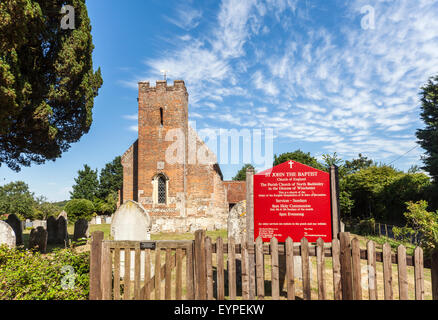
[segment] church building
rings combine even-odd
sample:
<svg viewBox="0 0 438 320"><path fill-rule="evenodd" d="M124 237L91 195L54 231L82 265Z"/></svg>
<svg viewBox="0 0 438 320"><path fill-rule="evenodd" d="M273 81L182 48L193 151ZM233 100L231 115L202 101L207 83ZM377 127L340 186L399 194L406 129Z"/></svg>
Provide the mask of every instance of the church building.
<svg viewBox="0 0 438 320"><path fill-rule="evenodd" d="M215 155L198 136L188 123L188 94L184 81L179 80L169 87L166 81L157 81L155 87L151 87L149 82L140 82L138 100L138 140L134 142L122 157L123 173L123 187L119 194L121 203L130 200L138 202L147 210L152 219L152 232L188 232L203 228L209 230L226 229L229 208L235 203L246 198L245 182L223 182L223 176Z"/></svg>

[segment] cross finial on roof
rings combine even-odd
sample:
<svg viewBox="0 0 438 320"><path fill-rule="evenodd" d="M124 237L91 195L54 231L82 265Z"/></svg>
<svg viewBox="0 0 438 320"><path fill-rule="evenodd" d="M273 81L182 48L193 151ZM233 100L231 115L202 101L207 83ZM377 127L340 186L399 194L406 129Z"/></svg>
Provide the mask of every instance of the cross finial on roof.
<svg viewBox="0 0 438 320"><path fill-rule="evenodd" d="M168 70L161 70L161 72L163 75L165 81L167 81L167 74Z"/></svg>

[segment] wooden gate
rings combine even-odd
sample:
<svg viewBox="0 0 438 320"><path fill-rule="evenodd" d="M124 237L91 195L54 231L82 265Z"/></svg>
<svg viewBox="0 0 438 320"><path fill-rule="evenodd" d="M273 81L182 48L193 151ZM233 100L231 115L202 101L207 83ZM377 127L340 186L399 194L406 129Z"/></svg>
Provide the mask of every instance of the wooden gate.
<svg viewBox="0 0 438 320"><path fill-rule="evenodd" d="M179 300L186 299L190 300L194 299L194 274L193 241L103 241L103 233L95 232L92 237L90 260L90 300L159 300L163 299L168 300L174 299Z"/></svg>

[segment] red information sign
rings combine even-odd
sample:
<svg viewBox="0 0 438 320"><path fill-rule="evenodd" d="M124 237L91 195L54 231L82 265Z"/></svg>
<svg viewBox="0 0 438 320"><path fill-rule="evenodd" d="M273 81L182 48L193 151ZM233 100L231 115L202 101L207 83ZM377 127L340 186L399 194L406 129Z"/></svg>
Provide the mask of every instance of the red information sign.
<svg viewBox="0 0 438 320"><path fill-rule="evenodd" d="M276 237L279 242L284 242L290 236L294 242L298 242L305 236L309 242L315 242L320 237L326 242L332 241L330 190L330 182L329 173L310 167L294 161L289 161L254 175L254 239L261 236L264 242L268 242L272 237Z"/></svg>

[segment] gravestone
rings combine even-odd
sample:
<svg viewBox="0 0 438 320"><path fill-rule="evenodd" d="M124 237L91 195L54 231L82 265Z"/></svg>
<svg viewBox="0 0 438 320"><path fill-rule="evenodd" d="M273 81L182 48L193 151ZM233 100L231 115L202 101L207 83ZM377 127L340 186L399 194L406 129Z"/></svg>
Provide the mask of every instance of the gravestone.
<svg viewBox="0 0 438 320"><path fill-rule="evenodd" d="M236 243L241 243L242 234L246 232L246 201L241 201L234 206L230 211L228 217L228 237L234 237Z"/></svg>
<svg viewBox="0 0 438 320"><path fill-rule="evenodd" d="M124 240L129 241L146 241L150 240L151 223L151 219L149 215L142 205L136 202L129 200L119 207L112 217L111 230L111 234L116 241ZM122 279L124 276L124 266L125 258L124 251L120 251L120 272ZM145 251L141 250L141 279L144 280ZM131 279L133 279L134 275L135 258L133 253L131 255ZM153 264L151 264L151 276L153 276Z"/></svg>
<svg viewBox="0 0 438 320"><path fill-rule="evenodd" d="M58 215L57 219L59 219L61 216L65 218L64 219L68 222L68 217L67 212L63 211Z"/></svg>
<svg viewBox="0 0 438 320"><path fill-rule="evenodd" d="M48 233L48 244L54 244L56 243L57 235L56 237L57 229L57 221L55 217L51 216L47 219L46 228L46 229Z"/></svg>
<svg viewBox="0 0 438 320"><path fill-rule="evenodd" d="M59 216L56 222L57 226L56 227L56 243L59 244L63 244L68 247L69 241L67 227L67 220L66 220L63 215Z"/></svg>
<svg viewBox="0 0 438 320"><path fill-rule="evenodd" d="M100 225L102 222L102 221L101 217L97 216L95 218L95 223L96 225Z"/></svg>
<svg viewBox="0 0 438 320"><path fill-rule="evenodd" d="M45 229L47 229L47 221L41 220L34 220L32 223L32 227L35 228L37 228L41 226L42 227Z"/></svg>
<svg viewBox="0 0 438 320"><path fill-rule="evenodd" d="M87 220L85 219L80 219L76 221L74 227L74 232L73 241L77 241L81 239L87 239L89 236L89 225Z"/></svg>
<svg viewBox="0 0 438 320"><path fill-rule="evenodd" d="M9 224L5 222L0 220L0 245L6 244L8 247L13 248L16 246L16 240L15 233L13 229Z"/></svg>
<svg viewBox="0 0 438 320"><path fill-rule="evenodd" d="M7 223L11 226L14 231L16 240L16 245L19 246L23 245L23 236L22 238L23 225L20 219L14 214L10 214L7 219L6 222Z"/></svg>
<svg viewBox="0 0 438 320"><path fill-rule="evenodd" d="M107 224L111 224L112 222L112 217L110 216L108 217L106 217L105 222Z"/></svg>
<svg viewBox="0 0 438 320"><path fill-rule="evenodd" d="M39 226L39 227L35 229L35 228L31 230L30 236L29 239L29 248L32 249L38 249L41 253L45 253L47 248L47 244L48 234L46 230L41 226Z"/></svg>
<svg viewBox="0 0 438 320"><path fill-rule="evenodd" d="M69 241L67 229L67 222L64 216L60 215L58 219L52 216L48 218L47 223L48 240L48 244L62 244L68 247Z"/></svg>
<svg viewBox="0 0 438 320"><path fill-rule="evenodd" d="M27 219L25 223L25 228L27 229L28 228L32 228L33 226L32 220L31 222L30 219Z"/></svg>
<svg viewBox="0 0 438 320"><path fill-rule="evenodd" d="M115 240L142 241L150 240L151 220L150 216L140 203L132 201L128 201L121 205L117 210L113 216L111 227L111 234Z"/></svg>

